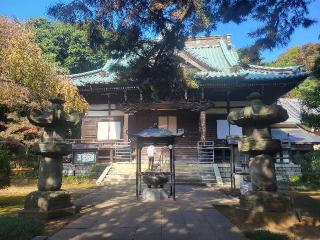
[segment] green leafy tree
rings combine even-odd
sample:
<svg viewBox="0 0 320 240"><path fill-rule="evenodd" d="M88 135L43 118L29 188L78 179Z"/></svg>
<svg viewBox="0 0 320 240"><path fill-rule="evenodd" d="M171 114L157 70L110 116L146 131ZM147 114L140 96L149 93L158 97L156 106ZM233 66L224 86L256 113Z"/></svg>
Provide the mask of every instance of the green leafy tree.
<svg viewBox="0 0 320 240"><path fill-rule="evenodd" d="M301 48L300 46L296 46L296 47L291 48L279 56L278 56L276 60L265 64L268 66L273 67L285 67L299 65L298 57L300 50L301 52ZM294 98L301 97L301 92L299 89L299 87L297 87L293 89L288 93L285 95L288 97L292 97ZM301 84L299 86L306 87L310 85L308 81L308 80Z"/></svg>
<svg viewBox="0 0 320 240"><path fill-rule="evenodd" d="M284 53L279 56L276 60L266 65L270 66L283 67L297 65L304 65L304 68L312 73L311 76L297 87L287 94L287 96L292 97L297 97L301 99L304 106L302 117L302 122L306 125L313 128L320 129L320 70L320 43L311 43L305 45L301 47L295 47L290 49Z"/></svg>
<svg viewBox="0 0 320 240"><path fill-rule="evenodd" d="M71 74L93 70L100 68L104 65L107 59L107 54L105 49L102 45L107 42L108 34L101 28L97 29L101 35L101 45L98 46L92 44L89 38L92 30L89 23L73 25L60 22L51 22L43 18L29 19L25 24L34 34L34 40L42 50L44 58L50 62L55 63L60 67L67 69Z"/></svg>
<svg viewBox="0 0 320 240"><path fill-rule="evenodd" d="M111 54L110 57L117 59L126 59L126 64L120 65L113 70L118 74L118 79L136 82L146 92L151 92L151 98L164 98L171 93L172 97L181 92L179 87L183 78L183 72L181 68L181 61L175 57L176 50L182 49L186 38L199 35L210 34L215 30L218 23L226 23L231 22L240 23L250 18L262 23L249 35L256 40L252 48L257 50L268 49L287 44L295 28L299 26L309 27L314 21L308 17L308 7L312 0L281 0L277 1L271 0L263 0L259 1L243 0L224 1L220 0L147 0L140 1L122 0L85 0L81 1L73 0L66 3L59 3L49 8L49 14L59 20L69 23L89 22L97 26L103 26L105 30L112 34L112 40L108 43L107 47ZM92 34L92 39L99 39L99 34ZM158 39L154 41L149 38Z"/></svg>
<svg viewBox="0 0 320 240"><path fill-rule="evenodd" d="M270 66L283 67L287 66L300 65L298 64L304 65L304 68L312 73L310 77L296 88L287 94L290 97L297 97L301 99L304 106L304 110L302 114L302 120L304 124L310 127L319 128L320 126L320 80L319 70L320 66L320 43L310 43L300 47L295 47L290 49L283 54L281 54L274 62L267 64Z"/></svg>
<svg viewBox="0 0 320 240"><path fill-rule="evenodd" d="M276 60L265 64L268 66L275 67L285 67L299 65L303 65L303 68L308 71L313 72L312 76L306 80L297 87L290 91L286 96L289 97L293 97L303 99L306 97L314 95L309 90L314 90L317 85L315 74L316 60L319 56L318 49L320 46L320 44L310 43L302 46L297 46L289 49L278 57Z"/></svg>
<svg viewBox="0 0 320 240"><path fill-rule="evenodd" d="M300 88L302 101L305 107L305 110L302 115L302 119L304 123L310 127L316 128L317 131L319 131L320 125L320 71L319 73L320 65L320 44L314 46L314 50L317 54L313 57L314 61L312 69L313 77L309 84ZM310 59L311 55L307 55L309 60Z"/></svg>
<svg viewBox="0 0 320 240"><path fill-rule="evenodd" d="M267 66L276 67L281 67L294 66L300 64L298 60L298 55L301 49L300 45L287 50L286 52L277 57L278 58L274 61L266 64Z"/></svg>
<svg viewBox="0 0 320 240"><path fill-rule="evenodd" d="M320 57L318 57L315 62L315 64L313 68L313 72L315 77L319 79L320 79ZM320 55L320 51L319 49L319 53Z"/></svg>

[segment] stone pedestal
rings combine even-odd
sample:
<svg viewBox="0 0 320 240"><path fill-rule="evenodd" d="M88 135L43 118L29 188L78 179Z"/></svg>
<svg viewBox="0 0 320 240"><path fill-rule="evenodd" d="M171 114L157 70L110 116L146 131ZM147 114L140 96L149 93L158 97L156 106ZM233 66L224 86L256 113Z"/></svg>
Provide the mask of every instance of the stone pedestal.
<svg viewBox="0 0 320 240"><path fill-rule="evenodd" d="M290 196L284 193L277 192L261 191L255 191L251 192L248 192L240 197L240 202L241 206L252 211L257 212L286 212L292 210L292 200Z"/></svg>
<svg viewBox="0 0 320 240"><path fill-rule="evenodd" d="M168 199L168 195L165 191L164 189L160 188L145 188L142 193L142 199L145 201L154 202Z"/></svg>
<svg viewBox="0 0 320 240"><path fill-rule="evenodd" d="M66 191L61 190L59 191L38 191L32 192L26 196L24 207L24 209L21 215L38 220L46 220L65 216L75 214L75 206L71 203L70 194Z"/></svg>
<svg viewBox="0 0 320 240"><path fill-rule="evenodd" d="M252 187L255 192L255 190L270 191L276 191L277 189L276 173L275 170L274 160L271 155L265 154L261 154L254 157L251 157L249 163L249 173L251 177Z"/></svg>

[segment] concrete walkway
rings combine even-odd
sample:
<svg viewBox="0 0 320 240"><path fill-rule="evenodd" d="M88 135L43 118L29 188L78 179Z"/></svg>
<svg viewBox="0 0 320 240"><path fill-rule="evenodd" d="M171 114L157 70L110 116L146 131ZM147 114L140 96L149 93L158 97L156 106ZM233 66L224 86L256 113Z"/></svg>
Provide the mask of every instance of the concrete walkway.
<svg viewBox="0 0 320 240"><path fill-rule="evenodd" d="M191 186L177 186L177 199L174 203L171 199L159 202L138 202L135 197L135 190L133 185L109 185L94 191L89 194L84 198L78 201L77 204L97 204L91 211L66 226L61 230L48 239L55 240L71 239L75 240L90 239L145 240L239 240L246 239L241 233L238 228L233 225L221 214L212 206L212 201L222 201L227 198L221 193L205 187Z"/></svg>

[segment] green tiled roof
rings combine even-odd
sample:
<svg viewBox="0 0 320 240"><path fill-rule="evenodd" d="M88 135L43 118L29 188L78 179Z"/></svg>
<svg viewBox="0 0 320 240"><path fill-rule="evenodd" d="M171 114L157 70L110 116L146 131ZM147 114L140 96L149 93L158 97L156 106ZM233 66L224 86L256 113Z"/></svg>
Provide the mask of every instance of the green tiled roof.
<svg viewBox="0 0 320 240"><path fill-rule="evenodd" d="M75 74L71 76L72 82L77 86L81 86L89 84L108 83L112 82L113 81L112 77L111 79L109 74L109 77L106 72L101 69L93 71L92 71L79 74Z"/></svg>
<svg viewBox="0 0 320 240"><path fill-rule="evenodd" d="M210 72L200 72L196 74L196 78L200 80L201 79L202 81L211 80L222 78L232 78L237 77L249 80L276 79L289 78L294 77L307 76L310 74L306 72L290 73L279 74L273 73L263 73L251 71L243 71L230 73L222 72L216 72L212 71Z"/></svg>
<svg viewBox="0 0 320 240"><path fill-rule="evenodd" d="M212 46L190 47L186 46L185 50L195 58L215 69L223 71L228 72L230 68L235 66L239 64L239 59L236 51L233 47L229 46L229 48L224 41L220 40L217 45Z"/></svg>
<svg viewBox="0 0 320 240"><path fill-rule="evenodd" d="M195 76L200 85L209 86L232 86L244 84L249 85L258 85L262 84L269 85L280 85L284 83L296 83L302 81L309 76L309 72L300 72L302 71L289 73L269 72L259 72L252 70L241 70L236 72L216 72L212 71L206 72L198 72Z"/></svg>
<svg viewBox="0 0 320 240"><path fill-rule="evenodd" d="M284 80L297 79L297 81L304 80L309 74L300 70L301 66L283 67L279 68L275 67L269 67L253 65L243 66L240 65L239 58L236 49L231 45L227 36L223 37L219 36L216 40L212 37L207 39L216 41L206 41L206 38L196 39L188 43L184 49L188 56L192 58L192 60L200 65L205 66L205 70L200 71L194 76L200 84L211 84L220 83L224 81L230 82L234 81L235 83L240 81L244 83L248 83L253 81L257 82L261 82L265 81L272 84L277 81ZM129 59L133 57L127 57L124 59L118 60L110 59L103 68L93 71L72 75L71 78L74 84L78 86L82 86L96 84L107 84L114 83L116 76L110 70L115 64L128 65ZM198 44L199 40L204 41L200 44Z"/></svg>
<svg viewBox="0 0 320 240"><path fill-rule="evenodd" d="M78 74L71 75L72 82L77 86L83 86L89 84L98 84L103 83L101 84L109 83L113 83L115 79L116 75L110 71L110 68L115 65L127 65L128 63L127 61L123 61L110 59L105 65L103 68L96 70Z"/></svg>

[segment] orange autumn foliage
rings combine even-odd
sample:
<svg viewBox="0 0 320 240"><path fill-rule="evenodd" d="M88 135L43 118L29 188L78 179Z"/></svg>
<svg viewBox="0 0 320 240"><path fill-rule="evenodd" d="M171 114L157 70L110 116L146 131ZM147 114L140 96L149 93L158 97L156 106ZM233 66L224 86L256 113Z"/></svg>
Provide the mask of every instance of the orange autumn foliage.
<svg viewBox="0 0 320 240"><path fill-rule="evenodd" d="M67 111L84 111L87 107L87 102L80 96L76 87L70 83L67 74L44 60L41 49L33 42L33 34L18 23L5 17L0 17L0 104L8 106L11 109L17 110L23 108L43 108L48 106L48 99L58 94L63 94L66 100L65 107Z"/></svg>

